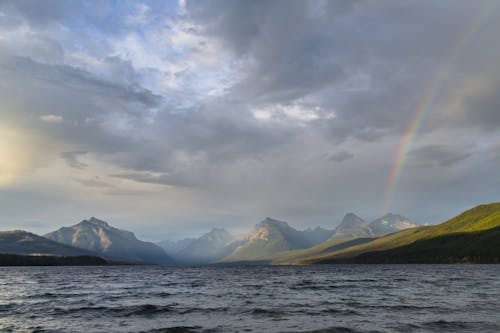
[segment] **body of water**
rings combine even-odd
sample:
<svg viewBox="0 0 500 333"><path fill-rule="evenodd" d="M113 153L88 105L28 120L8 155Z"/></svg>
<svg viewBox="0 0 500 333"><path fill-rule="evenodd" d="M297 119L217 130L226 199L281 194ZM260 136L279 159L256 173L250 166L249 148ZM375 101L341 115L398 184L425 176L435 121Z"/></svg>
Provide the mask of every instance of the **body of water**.
<svg viewBox="0 0 500 333"><path fill-rule="evenodd" d="M0 267L0 332L236 332L500 332L500 265L324 265L316 266L179 267L134 266L86 267Z"/></svg>

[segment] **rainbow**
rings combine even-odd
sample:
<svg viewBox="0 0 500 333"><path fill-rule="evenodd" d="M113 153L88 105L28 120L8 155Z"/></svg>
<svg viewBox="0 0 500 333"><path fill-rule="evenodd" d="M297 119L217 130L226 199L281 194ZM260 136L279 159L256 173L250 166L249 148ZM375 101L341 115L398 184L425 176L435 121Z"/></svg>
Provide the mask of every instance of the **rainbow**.
<svg viewBox="0 0 500 333"><path fill-rule="evenodd" d="M494 3L489 1L484 1L477 7L468 24L457 34L457 38L453 42L449 52L446 53L439 67L439 69L426 86L418 102L411 118L410 123L401 141L394 158L388 180L384 196L382 215L388 212L401 175L401 173L419 130L426 115L429 111L445 80L459 55L470 38L477 30L489 11L490 5Z"/></svg>

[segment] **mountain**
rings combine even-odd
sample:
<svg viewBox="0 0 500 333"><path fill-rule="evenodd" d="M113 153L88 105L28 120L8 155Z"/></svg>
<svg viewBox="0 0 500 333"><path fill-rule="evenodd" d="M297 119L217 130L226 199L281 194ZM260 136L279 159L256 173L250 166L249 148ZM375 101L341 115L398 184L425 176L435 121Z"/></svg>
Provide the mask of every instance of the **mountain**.
<svg viewBox="0 0 500 333"><path fill-rule="evenodd" d="M395 232L405 228L409 228L417 226L401 215L388 214L383 217L372 222L368 223L354 213L347 213L334 231L334 233L330 238L319 244L316 244L307 249L290 251L284 252L277 255L272 258L272 263L279 264L292 264L300 262L309 258L319 257L330 253L336 251L356 245L367 243L384 234Z"/></svg>
<svg viewBox="0 0 500 333"><path fill-rule="evenodd" d="M303 260L302 263L325 263L348 262L382 263L387 262L398 262L402 263L411 262L433 263L450 262L498 262L500 258L500 203L493 203L475 207L439 225L418 227L404 230L381 237L362 244L344 247L319 256L313 256Z"/></svg>
<svg viewBox="0 0 500 333"><path fill-rule="evenodd" d="M417 225L412 222L407 218L403 216L395 214L389 213L380 218L375 220L369 224L369 226L373 233L378 235L387 234L407 229L417 227Z"/></svg>
<svg viewBox="0 0 500 333"><path fill-rule="evenodd" d="M310 244L318 244L323 242L332 237L335 232L334 230L331 230L319 227L313 228L315 229L309 228L302 231L303 237L307 239Z"/></svg>
<svg viewBox="0 0 500 333"><path fill-rule="evenodd" d="M201 264L216 261L224 257L234 250L234 248L238 245L232 242L234 237L224 229L214 228L212 230L193 241L185 248L177 253L176 256L177 260L186 263L192 263Z"/></svg>
<svg viewBox="0 0 500 333"><path fill-rule="evenodd" d="M354 258L346 260L347 262L356 263L386 263L390 264L411 263L477 263L500 263L500 227L482 231L456 233L434 237L434 238L419 240L407 245L384 251L378 251L363 253Z"/></svg>
<svg viewBox="0 0 500 333"><path fill-rule="evenodd" d="M163 249L152 243L138 240L132 232L119 229L111 226L106 222L92 217L91 219L83 221L70 227L64 227L43 236L57 242L92 251L114 259L135 262L162 264L168 264L174 262Z"/></svg>
<svg viewBox="0 0 500 333"><path fill-rule="evenodd" d="M339 224L335 230L334 238L339 239L351 238L366 237L371 237L375 234L370 227L367 222L366 222L358 216L352 213L347 213L344 217L340 224Z"/></svg>
<svg viewBox="0 0 500 333"><path fill-rule="evenodd" d="M314 244L304 233L289 226L286 222L275 220L267 217L265 220L256 225L250 233L234 251L223 259L224 262L234 262L255 261L268 260L278 253L291 250L308 248Z"/></svg>
<svg viewBox="0 0 500 333"><path fill-rule="evenodd" d="M184 249L197 239L195 238L186 238L184 239L172 241L173 240L166 240L159 242L155 243L159 246L170 256L175 256L176 254Z"/></svg>
<svg viewBox="0 0 500 333"><path fill-rule="evenodd" d="M48 256L95 256L97 253L59 243L26 231L18 230L13 231L8 231L0 232L0 253L6 254Z"/></svg>

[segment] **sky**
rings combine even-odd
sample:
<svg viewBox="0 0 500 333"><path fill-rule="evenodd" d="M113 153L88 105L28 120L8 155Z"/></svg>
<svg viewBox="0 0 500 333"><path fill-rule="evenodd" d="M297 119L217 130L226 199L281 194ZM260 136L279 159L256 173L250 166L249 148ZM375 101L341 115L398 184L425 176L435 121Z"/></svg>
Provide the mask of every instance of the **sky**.
<svg viewBox="0 0 500 333"><path fill-rule="evenodd" d="M151 241L197 235L217 226L241 233L268 216L285 221L298 228L321 226L332 228L350 211L370 221L388 212L400 213L417 222L436 224L476 204L500 201L500 42L500 2L493 0L339 1L104 1L0 1L0 230L23 229L42 234L96 216Z"/></svg>

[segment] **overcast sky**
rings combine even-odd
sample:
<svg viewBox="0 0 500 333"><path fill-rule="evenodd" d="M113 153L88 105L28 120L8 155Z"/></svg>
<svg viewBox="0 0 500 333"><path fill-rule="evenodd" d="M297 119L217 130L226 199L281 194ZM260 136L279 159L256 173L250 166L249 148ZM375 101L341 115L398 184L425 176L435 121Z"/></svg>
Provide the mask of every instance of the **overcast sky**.
<svg viewBox="0 0 500 333"><path fill-rule="evenodd" d="M244 231L267 216L287 221L295 227L335 227L346 212L353 212L370 221L386 211L400 213L419 223L438 223L474 205L500 200L500 3L496 1L420 1L169 1L136 2L116 1L0 1L0 229L26 229L40 234L94 215L151 241L203 233L215 225L235 232ZM388 209L384 209L391 170L399 148L423 98L429 101L393 192L389 192Z"/></svg>

